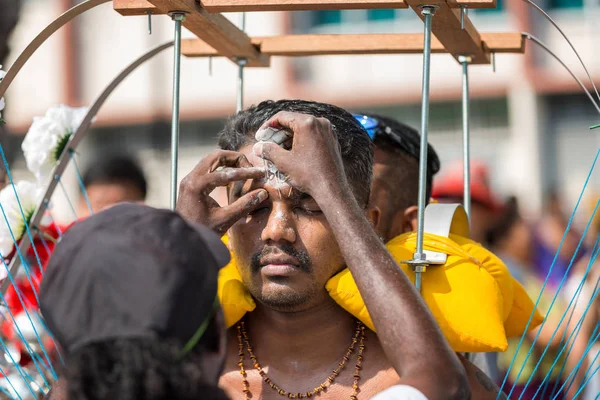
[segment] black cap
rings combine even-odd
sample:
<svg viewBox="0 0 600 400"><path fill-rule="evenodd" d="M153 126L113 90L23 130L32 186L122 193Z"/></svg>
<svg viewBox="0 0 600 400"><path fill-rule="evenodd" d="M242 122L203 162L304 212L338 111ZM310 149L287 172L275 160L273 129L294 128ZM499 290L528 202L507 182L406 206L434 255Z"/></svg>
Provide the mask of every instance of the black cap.
<svg viewBox="0 0 600 400"><path fill-rule="evenodd" d="M175 338L185 345L211 315L217 292L218 271L230 261L229 252L218 236L206 227L190 223L174 212L133 204L120 204L76 224L66 232L54 251L44 276L40 292L40 308L49 328L65 351L69 353L89 343L116 338L135 337Z"/></svg>

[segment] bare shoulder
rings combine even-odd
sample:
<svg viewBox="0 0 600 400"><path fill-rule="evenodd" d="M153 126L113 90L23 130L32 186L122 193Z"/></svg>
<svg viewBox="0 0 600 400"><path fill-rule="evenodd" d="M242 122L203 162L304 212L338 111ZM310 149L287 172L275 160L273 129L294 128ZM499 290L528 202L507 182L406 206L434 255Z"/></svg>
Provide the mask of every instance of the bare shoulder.
<svg viewBox="0 0 600 400"><path fill-rule="evenodd" d="M503 400L507 399L506 395L502 392L499 397L498 394L500 391L497 385L482 371L461 355L458 356L466 371L471 391L471 399L474 400L497 400L495 399Z"/></svg>

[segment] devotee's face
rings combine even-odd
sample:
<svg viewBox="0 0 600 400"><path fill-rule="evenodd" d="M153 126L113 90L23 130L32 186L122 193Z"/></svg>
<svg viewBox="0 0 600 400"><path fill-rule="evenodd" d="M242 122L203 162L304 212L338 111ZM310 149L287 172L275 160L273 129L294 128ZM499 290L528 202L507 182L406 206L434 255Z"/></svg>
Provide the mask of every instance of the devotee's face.
<svg viewBox="0 0 600 400"><path fill-rule="evenodd" d="M263 202L259 208L246 217L238 221L230 230L230 245L245 284L255 299L269 307L281 311L302 311L318 305L329 299L325 287L326 282L334 275L343 268L344 261L331 229L315 200L285 184L279 184L274 180L261 179L232 186L230 194L230 203L252 190L263 188L268 192L269 198ZM263 161L252 153L252 145L240 149L254 166L263 166Z"/></svg>

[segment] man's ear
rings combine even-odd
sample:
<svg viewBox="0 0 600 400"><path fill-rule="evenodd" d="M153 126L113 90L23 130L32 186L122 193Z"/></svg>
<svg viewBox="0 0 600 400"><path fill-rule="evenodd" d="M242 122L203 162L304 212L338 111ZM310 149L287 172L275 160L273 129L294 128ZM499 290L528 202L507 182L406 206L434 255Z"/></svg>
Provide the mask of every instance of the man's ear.
<svg viewBox="0 0 600 400"><path fill-rule="evenodd" d="M369 205L366 211L366 214L367 218L371 224L371 225L375 231L378 231L379 224L380 222L381 212L379 208L377 206Z"/></svg>
<svg viewBox="0 0 600 400"><path fill-rule="evenodd" d="M404 233L417 231L418 219L418 206L414 205L409 207L404 210L404 223L403 230L404 228Z"/></svg>

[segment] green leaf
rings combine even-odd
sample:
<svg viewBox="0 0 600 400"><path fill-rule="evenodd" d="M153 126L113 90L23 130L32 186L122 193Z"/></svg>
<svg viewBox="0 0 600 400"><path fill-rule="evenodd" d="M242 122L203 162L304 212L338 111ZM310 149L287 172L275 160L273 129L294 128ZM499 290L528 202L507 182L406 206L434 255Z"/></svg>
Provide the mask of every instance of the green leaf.
<svg viewBox="0 0 600 400"><path fill-rule="evenodd" d="M589 128L591 130L595 129L600 127L600 124L596 124L598 125L594 125Z"/></svg>
<svg viewBox="0 0 600 400"><path fill-rule="evenodd" d="M72 135L72 132L67 133L67 134L60 138L56 148L53 155L54 161L58 161L63 152L67 145Z"/></svg>

